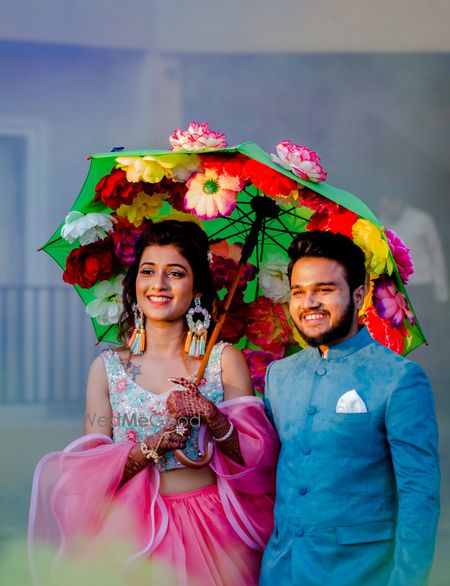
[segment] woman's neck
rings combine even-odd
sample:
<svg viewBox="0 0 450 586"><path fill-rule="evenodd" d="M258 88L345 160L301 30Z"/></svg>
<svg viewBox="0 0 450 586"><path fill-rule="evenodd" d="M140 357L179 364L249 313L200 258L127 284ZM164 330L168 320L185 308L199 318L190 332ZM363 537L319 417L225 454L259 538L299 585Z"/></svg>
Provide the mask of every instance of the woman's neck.
<svg viewBox="0 0 450 586"><path fill-rule="evenodd" d="M157 355L161 357L165 355L172 356L183 352L185 333L186 333L184 320L172 322L151 322L147 320L146 327L146 335L147 339L146 350L146 354L151 355Z"/></svg>

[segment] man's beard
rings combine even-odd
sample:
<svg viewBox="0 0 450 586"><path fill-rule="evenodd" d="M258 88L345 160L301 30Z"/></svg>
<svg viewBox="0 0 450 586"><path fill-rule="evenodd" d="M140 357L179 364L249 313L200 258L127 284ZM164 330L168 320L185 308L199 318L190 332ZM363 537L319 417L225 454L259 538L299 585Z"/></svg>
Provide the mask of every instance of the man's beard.
<svg viewBox="0 0 450 586"><path fill-rule="evenodd" d="M295 324L298 331L303 339L308 345L313 347L326 346L347 336L354 322L354 314L355 306L353 297L351 297L339 322L332 326L326 331L315 336L309 336L299 327Z"/></svg>

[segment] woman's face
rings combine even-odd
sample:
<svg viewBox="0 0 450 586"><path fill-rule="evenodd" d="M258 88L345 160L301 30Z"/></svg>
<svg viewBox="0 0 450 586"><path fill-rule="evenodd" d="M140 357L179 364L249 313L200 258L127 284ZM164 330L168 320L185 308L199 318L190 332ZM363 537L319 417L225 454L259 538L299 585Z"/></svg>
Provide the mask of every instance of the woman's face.
<svg viewBox="0 0 450 586"><path fill-rule="evenodd" d="M136 282L136 297L139 305L147 319L159 321L176 321L184 318L194 296L194 279L192 270L188 262L173 245L152 245L145 248L141 257Z"/></svg>

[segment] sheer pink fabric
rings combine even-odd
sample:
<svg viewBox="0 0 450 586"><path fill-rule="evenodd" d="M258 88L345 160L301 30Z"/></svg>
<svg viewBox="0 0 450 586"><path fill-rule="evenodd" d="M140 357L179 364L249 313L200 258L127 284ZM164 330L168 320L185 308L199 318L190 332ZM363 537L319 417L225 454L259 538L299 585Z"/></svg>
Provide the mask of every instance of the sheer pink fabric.
<svg viewBox="0 0 450 586"><path fill-rule="evenodd" d="M54 552L54 564L64 555L86 556L95 549L92 545L113 540L127 545L123 561L124 572L131 569L138 560L154 554L155 558L168 561L176 566L177 583L181 584L190 579L190 567L195 567L195 583L204 585L225 584L249 584L248 568L252 568L253 582L257 582L257 564L273 526L273 497L275 489L275 470L279 441L265 415L262 401L254 397L244 397L224 402L218 405L238 430L241 449L246 466L240 466L226 457L217 447L210 465L217 475L218 504L211 507L211 494L206 508L205 495L190 503L192 512L197 506L197 512L189 516L189 522L179 522L175 531L177 511L180 507L175 495L159 495L159 471L150 465L140 472L124 485L118 489L129 452L134 444L127 441L115 443L107 436L96 434L87 435L73 442L63 451L48 454L39 462L34 476L29 521L29 553L30 565L35 583L45 585L45 573L50 568L38 569L35 558L35 544L48 544ZM232 539L241 557L249 556L239 563L228 553L233 547ZM180 551L180 540L189 545L188 558L192 561L186 565L186 555ZM220 530L220 518L224 515L228 524L225 531ZM205 543L212 543L216 543L214 552L205 551ZM216 569L210 569L214 558L221 557ZM203 513L210 516L209 522L201 521ZM214 532L202 540L201 533ZM238 565L243 562L245 566L240 574Z"/></svg>

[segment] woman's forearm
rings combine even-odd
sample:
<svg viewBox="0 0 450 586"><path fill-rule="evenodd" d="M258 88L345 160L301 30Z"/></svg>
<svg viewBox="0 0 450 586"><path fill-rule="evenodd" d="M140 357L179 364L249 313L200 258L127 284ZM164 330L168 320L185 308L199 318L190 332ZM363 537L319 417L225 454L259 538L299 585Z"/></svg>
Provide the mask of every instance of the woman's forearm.
<svg viewBox="0 0 450 586"><path fill-rule="evenodd" d="M245 465L240 448L238 432L233 425L223 413L213 404L211 405L210 411L205 418L208 427L217 446L224 454L235 462L241 465Z"/></svg>

